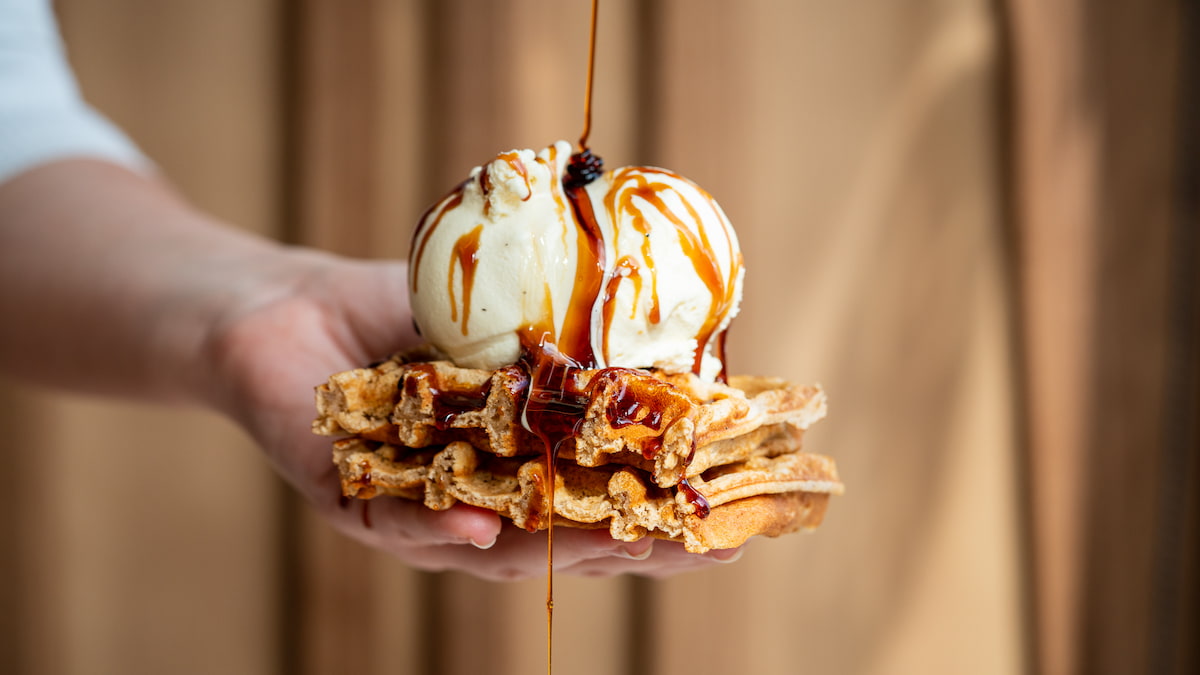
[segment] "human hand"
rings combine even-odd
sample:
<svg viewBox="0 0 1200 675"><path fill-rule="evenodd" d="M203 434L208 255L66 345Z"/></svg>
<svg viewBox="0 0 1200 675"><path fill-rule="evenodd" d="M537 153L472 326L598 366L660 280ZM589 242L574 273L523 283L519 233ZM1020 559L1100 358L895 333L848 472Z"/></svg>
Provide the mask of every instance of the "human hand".
<svg viewBox="0 0 1200 675"><path fill-rule="evenodd" d="M333 373L355 368L419 343L408 308L407 271L405 264L351 261L303 250L274 251L267 261L255 261L255 280L211 328L202 359L220 383L214 387L216 405L242 423L260 444L279 473L301 493L312 506L338 530L366 544L390 552L415 567L428 570L459 570L490 579L522 579L546 573L546 537L517 528L492 512L460 504L446 511L433 511L416 502L387 497L343 503L328 439L313 436L310 424L314 415L313 388ZM554 534L555 571L597 576L631 573L662 577L737 557L737 551L716 551L703 555L688 554L678 543L646 539L630 543L613 540L606 531L557 528ZM369 508L369 520L362 515Z"/></svg>

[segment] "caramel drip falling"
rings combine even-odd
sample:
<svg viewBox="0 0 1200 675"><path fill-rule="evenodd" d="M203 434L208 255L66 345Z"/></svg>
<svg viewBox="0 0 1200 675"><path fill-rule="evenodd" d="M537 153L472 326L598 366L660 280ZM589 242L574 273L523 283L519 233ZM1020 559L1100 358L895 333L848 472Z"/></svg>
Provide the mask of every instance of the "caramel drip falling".
<svg viewBox="0 0 1200 675"><path fill-rule="evenodd" d="M541 520L545 523L547 532L547 587L546 591L547 629L547 672L552 673L553 597L553 557L556 478L556 461L562 444L575 436L582 421L587 402L575 382L575 375L580 369L579 364L562 355L547 338L553 334L544 328L531 327L522 332L522 363L529 373L529 385L522 411L522 425L540 439L544 449L545 466L543 492L546 496L545 512Z"/></svg>
<svg viewBox="0 0 1200 675"><path fill-rule="evenodd" d="M591 116L593 83L595 66L595 53L598 16L598 0L593 0L590 24L589 57L585 93L585 118L584 127L579 140L579 152L584 153L588 148L587 143L591 128Z"/></svg>
<svg viewBox="0 0 1200 675"><path fill-rule="evenodd" d="M574 436L582 419L584 408L578 406L578 398L571 399L567 386L572 382L574 371L581 367L594 367L595 361L592 345L592 307L602 288L604 273L604 248L590 200L584 187L601 174L604 163L587 149L587 140L590 133L592 94L599 0L592 0L584 128L579 141L579 152L571 157L562 184L565 195L570 203L577 229L577 276L557 345L546 343L546 329L541 330L536 350L528 341L528 330L524 339L523 353L534 357L530 368L530 384L522 415L524 426L540 437L545 447L548 504L547 523L547 674L552 675L553 635L553 543L554 498L556 486L555 463L559 446L566 438ZM568 215L557 198L561 217ZM549 324L553 326L553 313L545 315ZM566 355L560 354L558 349L566 349Z"/></svg>

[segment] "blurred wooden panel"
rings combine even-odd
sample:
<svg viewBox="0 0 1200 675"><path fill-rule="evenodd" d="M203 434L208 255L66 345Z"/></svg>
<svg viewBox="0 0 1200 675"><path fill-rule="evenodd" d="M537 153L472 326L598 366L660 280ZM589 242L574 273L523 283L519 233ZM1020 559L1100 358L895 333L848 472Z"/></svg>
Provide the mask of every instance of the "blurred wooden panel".
<svg viewBox="0 0 1200 675"><path fill-rule="evenodd" d="M25 460L29 455L24 446L34 440L23 435L11 433L10 427L44 428L46 421L41 415L44 411L29 395L4 379L0 379L0 401L6 433L0 436L0 451L6 459L6 469L0 472L0 507L11 516L0 521L0 576L13 581L0 587L0 671L17 673L28 670L37 657L37 640L49 637L44 634L40 635L31 615L42 589L34 584L39 563L52 556L47 542L38 543L39 529L47 524L32 506L36 503L26 478L33 470ZM23 425L16 425L14 420L21 420Z"/></svg>
<svg viewBox="0 0 1200 675"><path fill-rule="evenodd" d="M1178 546L1182 532L1161 529L1159 509L1180 507L1163 502L1163 483L1186 479L1160 472L1160 457L1170 441L1163 429L1168 419L1171 370L1184 365L1168 362L1174 311L1193 312L1193 307L1171 308L1172 227L1195 228L1195 208L1180 214L1175 189L1194 196L1196 185L1182 186L1174 177L1179 130L1195 126L1195 120L1178 120L1180 3L1167 2L1059 3L1013 2L1016 165L1028 382L1041 648L1038 661L1044 673L1192 672L1183 666L1171 671L1161 651L1194 641L1195 636L1161 630L1178 625L1155 615L1155 555L1177 570L1187 552Z"/></svg>
<svg viewBox="0 0 1200 675"><path fill-rule="evenodd" d="M426 153L421 159L429 169L430 184L422 201L431 203L460 182L473 167L510 148L542 148L559 139L575 142L582 130L590 3L582 1L548 3L538 0L479 3L472 0L431 1L425 66L429 73L428 89L422 101L427 112ZM641 9L635 0L603 1L598 38L593 130L589 144L613 166L627 164L646 112L636 97L646 65L642 60L641 34L636 19Z"/></svg>
<svg viewBox="0 0 1200 675"><path fill-rule="evenodd" d="M119 0L100 4L83 0L57 0L55 4L67 45L69 57L89 101L127 131L170 180L198 206L241 227L269 235L279 230L282 132L279 126L281 84L279 58L281 34L277 0L237 0L156 2L152 0Z"/></svg>
<svg viewBox="0 0 1200 675"><path fill-rule="evenodd" d="M28 514L34 528L30 540L25 609L32 633L24 672L73 673L106 672L141 673L201 673L273 669L275 660L275 541L272 528L277 516L270 472L238 430L200 414L102 402L35 398L42 415L55 421L54 431L36 440L48 450L39 459L40 471L54 477L54 491L29 496L43 505Z"/></svg>
<svg viewBox="0 0 1200 675"><path fill-rule="evenodd" d="M1076 673L1080 656L1079 609L1082 603L1083 507L1085 476L1080 472L1087 450L1087 392L1094 386L1089 333L1094 322L1096 298L1090 292L1097 282L1094 235L1098 132L1086 87L1082 4L1062 3L1053 8L1036 3L1013 2L1011 6L1014 92L1015 214L1020 230L1021 275L1029 440L1036 586L1040 673Z"/></svg>
<svg viewBox="0 0 1200 675"><path fill-rule="evenodd" d="M298 240L328 250L361 256L404 258L411 230L423 210L460 182L472 167L512 147L541 148L560 138L576 139L582 126L583 77L586 72L588 10L586 3L502 2L496 3L411 1L338 3L315 0L302 4L295 47L298 139L296 166L303 187L296 195L302 214ZM636 4L628 1L606 3L603 12L595 112L598 121L592 140L618 160L632 151L636 57L631 19Z"/></svg>
<svg viewBox="0 0 1200 675"><path fill-rule="evenodd" d="M1189 673L1200 671L1200 606L1200 226L1200 26L1200 6L1192 2L1178 5L1177 93L1174 100L1176 137L1172 145L1174 161L1170 251L1170 320L1163 430L1164 441L1157 504L1152 625L1150 629L1150 672Z"/></svg>
<svg viewBox="0 0 1200 675"><path fill-rule="evenodd" d="M830 395L830 416L805 437L809 449L836 457L847 487L816 534L753 542L739 564L657 585L653 664L644 672L689 674L699 662L716 672L1013 673L1023 669L1012 370L998 184L995 35L987 3L698 3L681 1L661 4L656 130L653 160L692 176L719 198L737 228L748 268L743 309L728 338L731 369L823 383Z"/></svg>
<svg viewBox="0 0 1200 675"><path fill-rule="evenodd" d="M279 125L287 130L287 240L346 255L362 257L402 256L405 248L395 248L402 239L389 235L383 212L420 209L409 190L391 188L412 179L417 155L380 144L386 129L394 143L411 139L410 130L419 127L419 108L385 107L382 102L415 98L422 71L412 57L421 47L422 10L418 2L323 2L317 0L289 5L282 17L289 32L285 50L288 105ZM284 673L392 673L398 665L416 672L424 661L424 597L421 575L337 533L297 498L288 501L283 571L288 581L282 660ZM379 75L388 72L392 83L385 84ZM393 64L385 55L409 60ZM392 244L382 249L376 241Z"/></svg>
<svg viewBox="0 0 1200 675"><path fill-rule="evenodd" d="M1102 133L1098 155L1095 234L1097 257L1096 315L1092 329L1096 378L1087 398L1092 414L1086 443L1091 457L1081 469L1088 480L1086 538L1082 672L1114 675L1151 667L1156 620L1153 603L1154 557L1162 533L1157 526L1163 451L1167 441L1164 431L1168 373L1175 366L1167 361L1171 337L1171 250L1178 184L1173 180L1180 123L1195 125L1196 120L1175 121L1179 79L1179 2L1160 0L1156 2L1128 1L1089 7L1085 51ZM1200 227L1195 209L1187 217L1192 228ZM1176 636L1191 643L1195 634Z"/></svg>
<svg viewBox="0 0 1200 675"><path fill-rule="evenodd" d="M22 521L19 538L5 545L16 550L21 570L19 603L4 608L21 626L22 654L0 670L28 673L158 673L265 672L276 668L275 480L251 443L228 424L199 413L63 397L6 386L5 455L19 480L12 498ZM278 173L272 121L276 113L273 4L268 2L153 2L121 0L102 4L68 1L57 3L73 65L77 68L85 94L128 130L196 203L248 228L265 233L276 226ZM47 421L36 437L26 432L26 416Z"/></svg>

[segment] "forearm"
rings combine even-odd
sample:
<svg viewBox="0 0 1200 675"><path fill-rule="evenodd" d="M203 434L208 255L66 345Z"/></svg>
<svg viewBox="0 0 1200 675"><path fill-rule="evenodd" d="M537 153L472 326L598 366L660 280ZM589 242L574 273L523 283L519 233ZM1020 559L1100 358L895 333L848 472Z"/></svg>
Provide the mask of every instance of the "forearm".
<svg viewBox="0 0 1200 675"><path fill-rule="evenodd" d="M212 384L201 360L211 326L232 308L268 293L282 247L227 227L193 209L160 182L99 161L74 160L39 167L0 185L0 313L6 325L0 337L0 370L13 376L78 391L161 400L192 400L209 397Z"/></svg>

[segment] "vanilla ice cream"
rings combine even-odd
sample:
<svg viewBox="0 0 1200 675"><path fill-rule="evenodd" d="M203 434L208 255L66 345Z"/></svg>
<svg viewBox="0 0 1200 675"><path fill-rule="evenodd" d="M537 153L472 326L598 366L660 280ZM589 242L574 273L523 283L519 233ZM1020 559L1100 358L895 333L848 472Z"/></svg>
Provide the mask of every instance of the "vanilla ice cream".
<svg viewBox="0 0 1200 675"><path fill-rule="evenodd" d="M414 235L409 274L412 311L422 336L460 366L492 370L518 361L523 337L534 336L584 367L654 367L677 372L694 372L710 382L723 371L718 338L737 312L742 292L743 263L734 231L717 203L702 188L667 170L645 167L626 167L608 171L584 186L563 185L571 157L571 144L561 141L535 154L532 150L513 150L472 171L469 179L425 213Z"/></svg>

